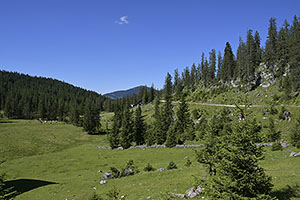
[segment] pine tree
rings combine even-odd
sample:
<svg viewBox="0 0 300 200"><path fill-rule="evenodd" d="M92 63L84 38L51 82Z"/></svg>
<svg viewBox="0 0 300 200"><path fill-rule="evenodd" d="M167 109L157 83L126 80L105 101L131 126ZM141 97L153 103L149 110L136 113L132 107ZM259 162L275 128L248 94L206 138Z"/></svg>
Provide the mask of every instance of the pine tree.
<svg viewBox="0 0 300 200"><path fill-rule="evenodd" d="M183 74L182 72L182 77L184 88L189 89L191 85L191 79L190 72L188 67L187 66L184 70Z"/></svg>
<svg viewBox="0 0 300 200"><path fill-rule="evenodd" d="M237 54L236 67L234 73L235 75L233 76L237 79L241 79L239 80L244 81L246 80L246 61L246 45L240 37L239 41L239 45L237 50Z"/></svg>
<svg viewBox="0 0 300 200"><path fill-rule="evenodd" d="M180 78L178 71L178 69L175 69L174 74L174 81L173 92L175 95L176 99L178 99L181 95L183 88L182 80Z"/></svg>
<svg viewBox="0 0 300 200"><path fill-rule="evenodd" d="M164 142L164 134L162 130L161 110L160 107L160 101L158 97L156 97L154 101L154 117L153 115L154 120L152 125L154 134L155 141L159 144L163 144ZM148 136L151 137L150 139L152 139L152 136L153 135ZM154 143L154 141L152 142L151 140L151 143Z"/></svg>
<svg viewBox="0 0 300 200"><path fill-rule="evenodd" d="M120 131L122 120L122 113L120 111L116 110L115 109L113 120L113 125L110 134L109 133L108 138L110 145L110 147L113 149L119 147L120 141Z"/></svg>
<svg viewBox="0 0 300 200"><path fill-rule="evenodd" d="M80 119L80 117L78 107L76 102L74 102L71 108L70 119L72 124L76 126L81 126Z"/></svg>
<svg viewBox="0 0 300 200"><path fill-rule="evenodd" d="M98 110L95 106L93 102L91 100L87 100L85 104L84 114L83 123L83 127L84 131L85 131L90 134L96 133L99 129L101 125L100 122L100 114Z"/></svg>
<svg viewBox="0 0 300 200"><path fill-rule="evenodd" d="M204 180L205 193L209 198L214 199L273 199L269 196L272 186L270 177L266 175L263 168L259 166L259 160L263 159L263 152L262 147L256 145L255 140L259 137L259 133L257 131L257 125L251 121L248 121L248 117L243 121L233 124L233 131L226 134L223 137L220 148L216 153L214 157L212 171L208 179Z"/></svg>
<svg viewBox="0 0 300 200"><path fill-rule="evenodd" d="M133 136L134 126L132 118L132 113L126 105L123 112L122 122L122 126L120 136L120 145L125 149L129 148L131 145L132 140L133 142Z"/></svg>
<svg viewBox="0 0 300 200"><path fill-rule="evenodd" d="M225 82L228 82L232 80L233 78L235 66L234 57L231 46L229 42L227 42L226 45L224 52L224 55L222 69L222 75L221 79Z"/></svg>
<svg viewBox="0 0 300 200"><path fill-rule="evenodd" d="M219 50L218 55L218 60L217 69L218 67L217 72L217 79L218 81L221 80L222 66L223 60L221 52Z"/></svg>
<svg viewBox="0 0 300 200"><path fill-rule="evenodd" d="M172 96L172 78L170 74L168 72L166 77L163 91L164 91L165 102L162 109L161 116L161 134L159 138L157 138L157 142L158 144L162 144L165 142L167 135L167 133L173 121L173 115Z"/></svg>
<svg viewBox="0 0 300 200"><path fill-rule="evenodd" d="M249 82L253 81L255 77L256 52L255 43L254 39L252 35L252 31L250 28L247 33L246 51L246 78L248 85L249 83Z"/></svg>
<svg viewBox="0 0 300 200"><path fill-rule="evenodd" d="M145 139L146 129L145 124L143 119L141 107L140 106L136 109L135 113L134 128L134 140L138 146L145 143Z"/></svg>
<svg viewBox="0 0 300 200"><path fill-rule="evenodd" d="M299 149L300 149L300 117L298 116L296 124L295 124L293 129L292 129L290 137L291 141L291 144Z"/></svg>
<svg viewBox="0 0 300 200"><path fill-rule="evenodd" d="M149 96L149 102L152 103L155 97L155 93L154 84L152 84L150 89Z"/></svg>
<svg viewBox="0 0 300 200"><path fill-rule="evenodd" d="M260 36L258 31L256 31L254 35L254 44L256 53L255 56L255 66L259 66L262 60L262 52L261 45L260 47L261 41Z"/></svg>
<svg viewBox="0 0 300 200"><path fill-rule="evenodd" d="M300 44L300 25L299 18L296 16L294 16L293 24L291 28L291 34L289 58L290 67L291 79L293 90L296 91L300 89Z"/></svg>
<svg viewBox="0 0 300 200"><path fill-rule="evenodd" d="M277 76L275 77L281 77L285 72L285 70L287 66L289 58L289 45L290 41L289 34L289 25L287 21L285 19L284 25L280 30L278 34L278 46L277 51L278 55L278 70L275 75Z"/></svg>
<svg viewBox="0 0 300 200"><path fill-rule="evenodd" d="M196 66L194 63L191 68L190 76L191 86L191 87L193 91L196 84L197 80L197 71Z"/></svg>
<svg viewBox="0 0 300 200"><path fill-rule="evenodd" d="M275 74L274 73L274 66L277 60L277 31L276 20L275 18L271 18L269 21L268 38L266 42L265 47L264 60L266 64L269 68L271 73Z"/></svg>
<svg viewBox="0 0 300 200"><path fill-rule="evenodd" d="M185 97L182 95L179 105L179 107L176 113L176 118L174 131L176 132L176 142L177 144L181 144L185 142L187 136L185 134L192 124L188 106L185 100Z"/></svg>
<svg viewBox="0 0 300 200"><path fill-rule="evenodd" d="M215 79L216 67L216 53L215 49L212 49L210 53L209 54L209 79L210 83L214 83Z"/></svg>

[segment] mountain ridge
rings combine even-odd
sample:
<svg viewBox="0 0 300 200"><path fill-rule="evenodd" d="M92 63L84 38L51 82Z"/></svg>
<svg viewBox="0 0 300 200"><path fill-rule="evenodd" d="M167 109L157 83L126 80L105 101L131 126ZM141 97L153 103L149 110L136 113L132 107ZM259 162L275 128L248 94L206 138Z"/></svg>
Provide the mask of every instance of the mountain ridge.
<svg viewBox="0 0 300 200"><path fill-rule="evenodd" d="M103 96L108 97L112 99L118 99L128 96L132 96L134 94L138 94L141 88L145 86L141 85L139 86L138 86L131 88L123 90L119 90L111 92L104 94L103 95ZM147 88L147 90L150 90L150 88L146 86Z"/></svg>

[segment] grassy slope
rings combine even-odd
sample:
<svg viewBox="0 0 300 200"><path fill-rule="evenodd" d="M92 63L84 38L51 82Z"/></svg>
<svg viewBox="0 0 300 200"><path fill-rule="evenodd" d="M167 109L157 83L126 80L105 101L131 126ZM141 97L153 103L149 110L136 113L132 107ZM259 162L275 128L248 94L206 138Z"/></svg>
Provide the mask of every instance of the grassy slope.
<svg viewBox="0 0 300 200"><path fill-rule="evenodd" d="M195 161L195 155L193 149L153 149L105 150L96 148L97 144L107 145L106 136L90 136L82 132L80 128L61 123L48 125L36 123L35 121L28 121L18 120L13 123L0 123L1 147L5 146L5 150L4 154L8 161L0 165L0 173L6 172L10 180L25 179L31 179L55 182L59 184L48 185L31 190L20 195L15 199L30 200L47 199L51 200L60 199L86 199L95 191L99 194L104 193L109 190L114 186L120 189L122 194L127 194L129 199L145 199L149 196L153 199L158 199L162 192L173 192L184 193L184 191L193 185L194 181L193 175L203 176L204 172L203 167ZM300 158L291 158L287 157L293 149L288 148L283 151L275 152L267 151L266 160L261 163L265 167L268 174L272 175L275 189L284 189L288 185L300 184ZM171 159L176 163L179 169L171 171L155 172L143 172L134 176L118 179L110 180L104 185L100 185L101 175L97 171L100 169L107 172L112 165L120 169L129 159L133 159L141 171L145 167L147 163L151 163L156 169L162 167L166 168ZM57 142L50 141L46 149L43 145L36 144L39 137L39 143L46 144L54 135L61 140ZM185 159L186 155L190 158L193 164L190 168L184 167ZM22 154L15 157L14 153ZM18 147L17 152L13 149ZM93 187L98 188L94 191Z"/></svg>

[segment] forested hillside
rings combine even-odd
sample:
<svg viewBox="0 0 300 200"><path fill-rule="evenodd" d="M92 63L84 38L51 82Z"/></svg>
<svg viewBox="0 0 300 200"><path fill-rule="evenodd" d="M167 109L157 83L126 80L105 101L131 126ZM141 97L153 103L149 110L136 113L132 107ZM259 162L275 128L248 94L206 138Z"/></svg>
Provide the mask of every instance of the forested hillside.
<svg viewBox="0 0 300 200"><path fill-rule="evenodd" d="M72 114L76 111L77 115L83 114L85 103L89 100L93 104L97 110L101 111L105 110L108 111L112 109L111 103L114 101L106 97L102 96L95 92L86 90L55 79L39 77L34 77L14 72L0 71L0 110L5 110L5 115L9 118L21 118L26 119L39 118L53 120L57 119L63 121L71 118Z"/></svg>

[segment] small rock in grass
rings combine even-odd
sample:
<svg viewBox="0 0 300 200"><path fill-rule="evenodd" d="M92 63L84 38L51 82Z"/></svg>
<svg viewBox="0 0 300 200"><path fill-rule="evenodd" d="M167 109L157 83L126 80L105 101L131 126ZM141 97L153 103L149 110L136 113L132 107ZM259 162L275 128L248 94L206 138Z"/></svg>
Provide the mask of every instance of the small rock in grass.
<svg viewBox="0 0 300 200"><path fill-rule="evenodd" d="M100 184L105 184L106 182L106 180L102 180L101 179ZM94 188L95 188L95 187L94 186Z"/></svg>
<svg viewBox="0 0 300 200"><path fill-rule="evenodd" d="M186 195L191 198L193 198L199 195L200 193L203 189L201 186L197 186L197 188L193 187L189 189L186 191Z"/></svg>
<svg viewBox="0 0 300 200"><path fill-rule="evenodd" d="M290 156L288 157L292 157L297 153L295 152L291 152Z"/></svg>

